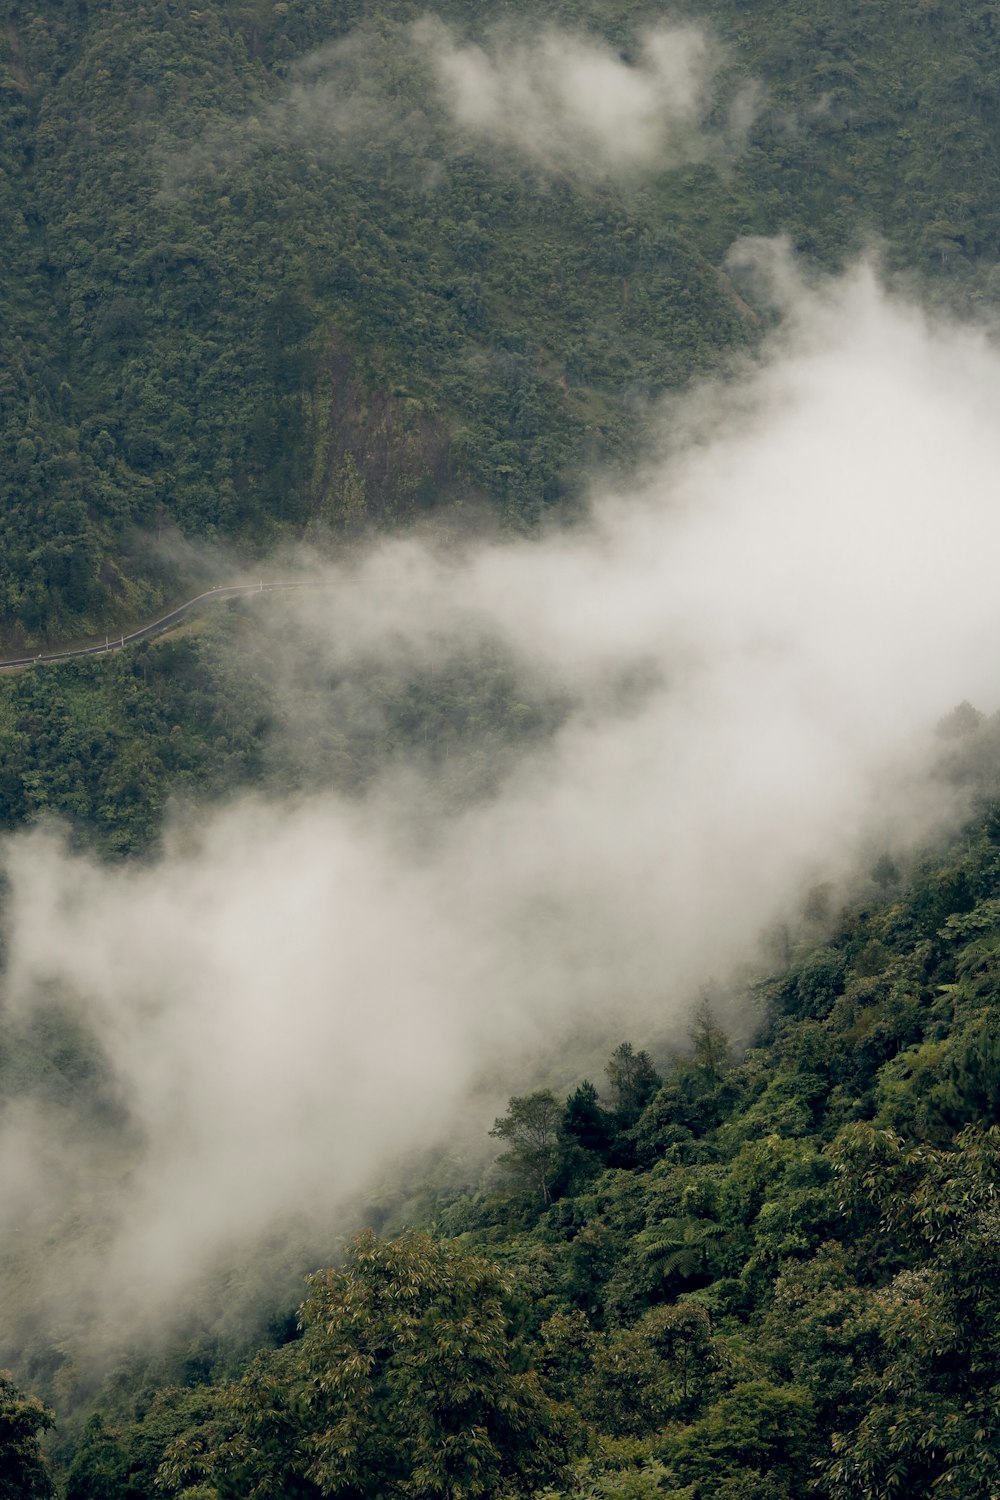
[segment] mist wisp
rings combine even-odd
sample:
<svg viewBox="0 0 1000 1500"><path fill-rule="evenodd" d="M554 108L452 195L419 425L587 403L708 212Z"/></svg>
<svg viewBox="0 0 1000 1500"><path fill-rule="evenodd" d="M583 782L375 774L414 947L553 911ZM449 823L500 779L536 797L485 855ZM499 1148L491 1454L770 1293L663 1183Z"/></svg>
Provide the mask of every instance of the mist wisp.
<svg viewBox="0 0 1000 1500"><path fill-rule="evenodd" d="M100 1226L61 1254L34 1256L30 1297L88 1311L125 1337L142 1310L165 1310L212 1258L288 1216L331 1215L404 1148L445 1138L485 1071L516 1088L524 1060L603 1030L609 1044L680 1030L696 987L755 954L761 930L793 911L808 883L846 874L866 839L897 845L919 837L950 811L925 778L930 726L959 699L996 705L1000 627L994 578L1000 519L994 491L1000 467L1000 355L985 333L936 321L886 291L870 265L817 287L803 284L779 246L754 246L742 254L775 270L784 318L763 355L669 406L662 452L649 457L626 492L596 494L586 522L529 540L482 542L443 552L412 538L387 541L290 604L287 682L299 640L309 638L317 676L357 660L405 672L479 639L501 643L527 693L559 693L567 706L552 732L505 756L487 792L455 799L425 760L393 764L353 801L326 791L290 800L248 798L178 827L152 865L110 867L71 852L52 832L28 832L6 842L6 1007L20 1026L60 995L95 1034L113 1072L130 1142L120 1156L60 1135L59 1118L24 1105L3 1120L0 1154L16 1187L0 1205L0 1245L9 1253L100 1207ZM288 734L299 732L294 691L284 690Z"/></svg>
<svg viewBox="0 0 1000 1500"><path fill-rule="evenodd" d="M491 144L511 147L544 167L598 177L639 170L663 169L704 157L709 139L703 121L710 105L718 55L704 31L693 25L664 26L646 32L630 59L602 40L549 27L524 35L498 29L482 44L460 42L442 22L428 17L414 28L414 36L425 52L451 116L460 129Z"/></svg>
<svg viewBox="0 0 1000 1500"><path fill-rule="evenodd" d="M358 28L298 60L284 85L242 118L218 121L195 142L163 159L163 191L170 195L204 172L225 175L242 154L289 142L317 169L330 154L343 161L375 147L380 161L416 174L430 192L456 152L509 156L534 168L536 175L565 174L588 181L621 183L708 159L720 165L742 149L760 105L757 82L720 84L725 49L706 30L692 23L661 25L637 34L625 50L586 30L524 23L493 26L476 42L430 13L411 25Z"/></svg>

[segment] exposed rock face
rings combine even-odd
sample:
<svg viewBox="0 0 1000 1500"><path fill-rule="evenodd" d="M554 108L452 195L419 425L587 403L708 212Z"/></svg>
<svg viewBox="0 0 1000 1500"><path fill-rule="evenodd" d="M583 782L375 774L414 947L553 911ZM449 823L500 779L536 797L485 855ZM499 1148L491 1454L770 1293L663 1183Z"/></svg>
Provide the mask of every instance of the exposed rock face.
<svg viewBox="0 0 1000 1500"><path fill-rule="evenodd" d="M453 478L449 455L449 433L441 418L428 412L418 398L368 388L357 376L349 347L340 335L335 335L312 397L314 469L312 484L312 521L339 530L399 522L440 502L451 488Z"/></svg>

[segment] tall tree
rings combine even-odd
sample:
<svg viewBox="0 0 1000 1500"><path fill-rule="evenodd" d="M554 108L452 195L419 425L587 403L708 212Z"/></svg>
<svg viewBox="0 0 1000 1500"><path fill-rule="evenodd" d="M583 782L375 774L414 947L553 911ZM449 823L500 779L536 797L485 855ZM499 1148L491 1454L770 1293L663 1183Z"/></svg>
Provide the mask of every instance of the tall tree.
<svg viewBox="0 0 1000 1500"><path fill-rule="evenodd" d="M489 1135L508 1143L508 1149L497 1160L515 1176L538 1190L545 1205L550 1202L552 1180L558 1160L558 1132L562 1111L553 1093L548 1090L539 1090L527 1095L511 1097L506 1114L496 1119Z"/></svg>
<svg viewBox="0 0 1000 1500"><path fill-rule="evenodd" d="M583 1150L604 1157L608 1151L611 1143L613 1131L607 1112L601 1107L595 1086L587 1079L568 1097L562 1118L562 1131Z"/></svg>
<svg viewBox="0 0 1000 1500"><path fill-rule="evenodd" d="M663 1081L646 1050L636 1051L630 1042L624 1040L613 1052L605 1070L615 1098L615 1110L621 1124L626 1127L634 1123Z"/></svg>

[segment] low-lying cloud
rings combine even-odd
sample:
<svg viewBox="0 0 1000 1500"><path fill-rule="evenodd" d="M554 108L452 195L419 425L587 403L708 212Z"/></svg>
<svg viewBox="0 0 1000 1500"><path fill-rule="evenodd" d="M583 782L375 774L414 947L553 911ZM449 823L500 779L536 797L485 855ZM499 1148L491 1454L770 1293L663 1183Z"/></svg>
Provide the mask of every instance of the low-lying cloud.
<svg viewBox="0 0 1000 1500"><path fill-rule="evenodd" d="M497 29L483 45L461 42L442 22L427 18L413 33L425 50L454 121L464 132L493 146L511 147L545 167L578 171L594 177L638 170L663 169L705 156L707 139L702 122L712 99L712 82L719 58L703 30L693 25L664 26L646 32L630 58L598 38L547 27L526 36Z"/></svg>
<svg viewBox="0 0 1000 1500"><path fill-rule="evenodd" d="M628 180L702 160L724 161L741 148L759 105L755 83L718 85L725 49L695 23L664 24L637 34L625 50L588 31L525 23L495 26L475 42L435 16L429 14L410 26L361 27L297 60L283 89L242 120L221 122L164 166L168 191L204 170L227 171L240 152L291 141L316 164L330 152L338 159L373 150L417 170L429 187L457 150L531 165L539 173L559 172L589 181Z"/></svg>
<svg viewBox="0 0 1000 1500"><path fill-rule="evenodd" d="M811 288L784 262L782 325L763 354L669 408L666 446L622 493L596 495L587 522L530 540L479 543L443 553L412 539L386 542L285 609L290 681L298 641L309 640L316 682L359 660L406 672L484 640L501 643L528 695L561 695L560 727L504 757L490 792L455 800L442 793L441 767L395 761L360 799L319 792L293 801L249 799L179 827L156 863L112 868L70 853L52 833L30 832L7 842L7 1008L19 1027L59 995L97 1032L132 1132L122 1162L58 1133L58 1117L23 1106L0 1131L0 1160L31 1164L0 1211L0 1245L15 1247L26 1226L65 1224L82 1202L100 1203L102 1254L65 1253L52 1276L85 1309L113 1290L114 1319L163 1302L214 1255L289 1215L329 1214L413 1143L441 1138L484 1073L514 1089L525 1063L584 1033L640 1043L678 1028L698 986L754 955L762 929L792 912L809 882L845 872L866 838L890 844L919 834L943 810L922 779L931 725L959 699L996 706L1000 639L997 597L1000 354L984 333L939 322L885 290L871 266ZM33 1296L55 1295L36 1256ZM296 733L295 692L285 690L289 732Z"/></svg>

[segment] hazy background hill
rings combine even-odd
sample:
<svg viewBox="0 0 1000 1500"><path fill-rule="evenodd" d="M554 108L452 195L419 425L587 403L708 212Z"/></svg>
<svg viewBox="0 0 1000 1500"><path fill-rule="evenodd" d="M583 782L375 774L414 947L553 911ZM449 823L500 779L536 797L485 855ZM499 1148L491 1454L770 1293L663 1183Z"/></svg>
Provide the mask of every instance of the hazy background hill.
<svg viewBox="0 0 1000 1500"><path fill-rule="evenodd" d="M140 615L193 575L159 539L224 539L256 554L291 536L340 537L479 502L517 529L575 500L594 465L628 463L651 401L756 339L760 318L723 269L727 250L740 235L785 233L806 256L833 267L872 234L884 241L889 265L931 279L964 303L991 298L1000 233L1000 171L991 142L1000 64L994 7L705 3L689 18L701 37L665 75L643 47L648 28L684 26L685 14L629 4L442 6L429 23L422 7L403 4L207 4L7 5L0 40L0 187L4 223L1 628L7 642L53 640ZM559 27L582 39L620 97L606 122L539 105L525 58ZM460 89L493 94L493 117L476 119ZM547 68L568 74L579 61L558 41ZM635 133L658 131L656 155Z"/></svg>

